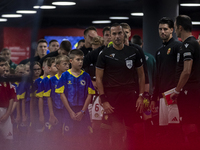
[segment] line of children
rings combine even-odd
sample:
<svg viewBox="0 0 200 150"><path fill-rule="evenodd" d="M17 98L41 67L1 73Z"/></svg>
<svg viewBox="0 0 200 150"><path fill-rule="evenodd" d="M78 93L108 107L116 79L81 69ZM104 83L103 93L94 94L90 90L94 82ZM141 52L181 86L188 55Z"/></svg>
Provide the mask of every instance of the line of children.
<svg viewBox="0 0 200 150"><path fill-rule="evenodd" d="M78 50L73 50L68 57L63 55L59 56L50 58L46 58L43 63L43 67L44 75L40 77L39 76L41 72L41 67L39 63L35 61L32 65L33 74L32 78L33 83L28 80L25 80L19 83L17 82L13 83L17 92L17 101L12 105L12 109L14 116L14 121L17 127L18 125L21 131L26 131L25 134L30 128L35 130L31 130L45 135L46 132L41 132L45 130L49 133L59 135L66 135L65 137L74 139L78 138L79 142L82 141L89 140L88 136L91 131L89 127L91 126L90 116L88 110L88 106L91 100L93 94L95 94L95 90L93 86L89 75L81 69L83 64L83 55L82 51ZM19 65L16 67L15 74L18 75L25 75L29 76L30 72L30 63L25 65ZM71 62L71 69L68 68Z"/></svg>

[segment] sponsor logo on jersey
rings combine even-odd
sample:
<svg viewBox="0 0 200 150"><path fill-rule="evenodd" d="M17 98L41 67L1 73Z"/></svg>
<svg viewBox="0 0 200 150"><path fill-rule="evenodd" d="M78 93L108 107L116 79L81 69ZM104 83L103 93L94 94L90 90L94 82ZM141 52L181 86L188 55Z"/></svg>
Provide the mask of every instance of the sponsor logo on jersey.
<svg viewBox="0 0 200 150"><path fill-rule="evenodd" d="M85 80L81 80L80 82L83 87L86 83Z"/></svg>
<svg viewBox="0 0 200 150"><path fill-rule="evenodd" d="M171 51L171 48L169 48L167 52L167 55L169 55Z"/></svg>
<svg viewBox="0 0 200 150"><path fill-rule="evenodd" d="M97 118L99 117L99 114L97 113L96 112L94 116Z"/></svg>
<svg viewBox="0 0 200 150"><path fill-rule="evenodd" d="M126 60L126 65L128 69L131 69L133 65L133 61L131 60Z"/></svg>
<svg viewBox="0 0 200 150"><path fill-rule="evenodd" d="M13 135L10 131L7 136L12 136Z"/></svg>
<svg viewBox="0 0 200 150"><path fill-rule="evenodd" d="M49 122L46 122L45 125L46 128L49 128L50 124Z"/></svg>
<svg viewBox="0 0 200 150"><path fill-rule="evenodd" d="M173 121L177 121L179 120L175 117L171 120Z"/></svg>
<svg viewBox="0 0 200 150"><path fill-rule="evenodd" d="M189 45L187 42L186 44L183 45L187 48Z"/></svg>
<svg viewBox="0 0 200 150"><path fill-rule="evenodd" d="M68 84L72 84L70 80L69 79Z"/></svg>
<svg viewBox="0 0 200 150"><path fill-rule="evenodd" d="M183 55L184 57L189 56L191 56L191 52L185 52Z"/></svg>
<svg viewBox="0 0 200 150"><path fill-rule="evenodd" d="M67 131L69 131L69 126L65 126L64 130Z"/></svg>
<svg viewBox="0 0 200 150"><path fill-rule="evenodd" d="M115 55L114 53L109 55L111 56L109 57L113 57L114 59Z"/></svg>

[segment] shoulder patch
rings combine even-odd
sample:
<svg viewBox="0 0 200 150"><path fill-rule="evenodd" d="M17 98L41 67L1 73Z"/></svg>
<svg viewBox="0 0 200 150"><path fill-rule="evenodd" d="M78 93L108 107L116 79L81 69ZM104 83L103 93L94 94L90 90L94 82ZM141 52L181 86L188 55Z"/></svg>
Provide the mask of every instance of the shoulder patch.
<svg viewBox="0 0 200 150"><path fill-rule="evenodd" d="M191 56L191 52L185 52L183 55L184 57L189 56Z"/></svg>

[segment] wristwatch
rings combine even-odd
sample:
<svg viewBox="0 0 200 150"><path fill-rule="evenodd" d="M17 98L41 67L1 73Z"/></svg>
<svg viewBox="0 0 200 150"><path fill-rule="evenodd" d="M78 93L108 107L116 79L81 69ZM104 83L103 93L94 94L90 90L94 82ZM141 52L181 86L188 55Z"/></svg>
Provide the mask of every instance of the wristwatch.
<svg viewBox="0 0 200 150"><path fill-rule="evenodd" d="M85 114L85 111L83 110L81 110L82 114Z"/></svg>

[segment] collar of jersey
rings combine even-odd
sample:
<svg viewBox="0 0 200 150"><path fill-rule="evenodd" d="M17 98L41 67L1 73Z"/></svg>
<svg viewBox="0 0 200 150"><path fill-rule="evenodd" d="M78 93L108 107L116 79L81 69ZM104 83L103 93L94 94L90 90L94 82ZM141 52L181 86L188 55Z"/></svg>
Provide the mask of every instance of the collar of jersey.
<svg viewBox="0 0 200 150"><path fill-rule="evenodd" d="M17 82L13 83L16 84L18 87L19 83Z"/></svg>
<svg viewBox="0 0 200 150"><path fill-rule="evenodd" d="M70 69L67 71L73 76L77 78L83 74L84 72L82 69L81 72L78 76L76 76L72 74Z"/></svg>
<svg viewBox="0 0 200 150"><path fill-rule="evenodd" d="M59 81L60 78L57 73L55 76Z"/></svg>
<svg viewBox="0 0 200 150"><path fill-rule="evenodd" d="M48 80L50 77L50 75L47 75Z"/></svg>
<svg viewBox="0 0 200 150"><path fill-rule="evenodd" d="M43 79L43 76L38 77L42 79Z"/></svg>

